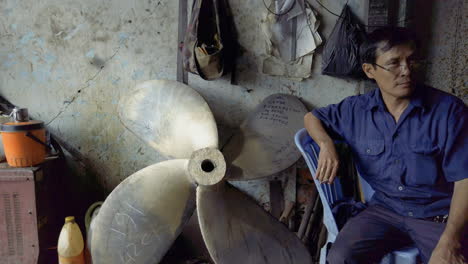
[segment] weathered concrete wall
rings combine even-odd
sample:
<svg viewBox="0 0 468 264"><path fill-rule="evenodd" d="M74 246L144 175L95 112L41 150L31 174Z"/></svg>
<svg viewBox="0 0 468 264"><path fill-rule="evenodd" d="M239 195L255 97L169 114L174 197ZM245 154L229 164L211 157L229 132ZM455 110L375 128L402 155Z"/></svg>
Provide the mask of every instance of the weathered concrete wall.
<svg viewBox="0 0 468 264"><path fill-rule="evenodd" d="M442 90L452 93L461 98L468 103L468 41L466 37L468 30L468 23L465 21L468 13L468 2L463 0L449 0L445 1L431 0L419 0L411 2L412 8L412 19L410 24L421 36L424 51L427 61L426 82L431 85Z"/></svg>
<svg viewBox="0 0 468 264"><path fill-rule="evenodd" d="M127 92L137 81L153 78L169 78L175 74L174 61L176 50L171 32L176 31L177 19L167 10L176 10L178 4L173 1L53 1L1 1L1 22L2 27L0 52L1 62L1 82L0 87L2 95L15 104L24 107L28 107L33 116L48 123L61 111L64 112L49 125L50 130L76 148L94 162L96 170L100 172L104 184L109 187L113 186L137 169L152 163L161 158L156 153L142 144L123 129L116 115L116 109L120 94Z"/></svg>
<svg viewBox="0 0 468 264"><path fill-rule="evenodd" d="M88 158L103 185L109 190L130 174L143 167L166 158L139 141L134 135L125 130L118 119L116 110L121 95L128 93L137 82L150 79L176 79L177 25L178 1L160 0L137 1L117 0L108 1L92 0L73 1L69 0L0 0L0 93L14 104L29 108L33 116L49 124L49 129ZM212 109L219 125L221 139L229 134L261 100L271 94L281 92L298 96L311 108L337 102L347 96L355 94L361 89L361 83L320 75L320 46L314 59L313 74L310 79L300 82L265 75L259 72L264 51L264 41L259 24L267 12L261 0L230 1L243 53L238 60L237 79L239 85L231 85L228 76L216 81L207 82L194 75L189 75L189 85L201 93ZM468 4L462 0L444 1L417 1L414 5L413 24L423 35L429 64L428 73L428 83L438 88L454 93L467 101L466 74L466 40L463 36L467 26L463 19L467 12ZM314 1L309 1L318 13L322 38L326 41L337 19ZM353 11L364 21L367 13L366 1L349 1ZM336 13L340 13L345 1L321 0L323 4Z"/></svg>
<svg viewBox="0 0 468 264"><path fill-rule="evenodd" d="M148 147L123 128L117 116L117 107L120 96L130 91L138 81L153 79L176 79L177 25L178 1L160 0L135 1L121 0L104 1L96 0L74 1L70 0L0 0L0 93L14 104L28 108L34 117L49 123L49 129L92 161L93 170L97 172L103 185L109 190L130 174L145 166L166 159ZM261 0L230 1L239 35L239 42L245 51L238 61L238 86L230 85L229 75L218 81L206 82L193 75L189 75L189 84L204 96L214 113L221 130L221 137L229 133L231 128L235 128L258 103L270 94L281 92L299 96L310 107L324 106L356 93L359 89L359 83L320 75L320 56L315 56L312 79L299 82L263 75L259 70L264 47L264 42L259 25L266 12ZM330 33L337 18L312 1L321 21L320 32L325 41ZM322 1L331 10L339 14L345 1ZM353 10L359 15L365 14L364 1L350 1Z"/></svg>

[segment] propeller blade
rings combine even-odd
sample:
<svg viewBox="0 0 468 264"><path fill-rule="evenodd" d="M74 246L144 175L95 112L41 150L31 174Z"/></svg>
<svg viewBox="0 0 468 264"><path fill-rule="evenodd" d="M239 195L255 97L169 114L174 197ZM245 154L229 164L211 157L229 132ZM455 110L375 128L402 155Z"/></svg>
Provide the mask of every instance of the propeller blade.
<svg viewBox="0 0 468 264"><path fill-rule="evenodd" d="M133 92L127 96L121 99L119 114L121 120L124 126L155 149L165 155L177 158L189 158L193 151L203 148L209 147L218 148L218 136L216 124L212 113L207 103L195 90L184 84L175 81L163 80L151 80L138 84Z"/></svg>
<svg viewBox="0 0 468 264"><path fill-rule="evenodd" d="M160 261L182 230L184 226L190 218L195 208L195 185L191 182L187 172L188 160L169 160L149 166L131 175L116 187L104 202L97 216L93 221L92 247L91 252L94 263L131 263L152 264Z"/></svg>
<svg viewBox="0 0 468 264"><path fill-rule="evenodd" d="M297 131L303 127L303 118L307 111L302 102L294 96L282 94L275 94L268 97L261 103L256 108L241 125L240 129L223 148L223 153L226 159L228 166L228 180L250 180L268 176L279 172L289 167L300 158L300 154L294 143L294 136Z"/></svg>
<svg viewBox="0 0 468 264"><path fill-rule="evenodd" d="M282 224L266 212L249 197L225 182L214 186L197 186L197 209L201 231L206 245L211 256L216 263L223 264L235 264L239 263L248 264L302 264L313 263L308 251L294 233L290 231Z"/></svg>

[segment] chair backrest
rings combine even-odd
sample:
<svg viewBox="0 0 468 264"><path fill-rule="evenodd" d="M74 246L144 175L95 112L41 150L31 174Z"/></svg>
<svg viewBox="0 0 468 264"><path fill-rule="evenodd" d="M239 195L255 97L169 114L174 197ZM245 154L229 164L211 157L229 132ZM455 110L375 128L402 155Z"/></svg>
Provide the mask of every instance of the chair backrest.
<svg viewBox="0 0 468 264"><path fill-rule="evenodd" d="M324 222L329 232L333 234L338 234L338 229L331 210L335 203L345 198L343 193L342 184L339 178L335 178L333 184L323 184L315 179L316 171L318 163L318 159L320 148L309 135L306 129L304 127L295 134L295 142L306 162L311 172L315 184L319 193L324 209ZM360 187L363 193L364 199L367 203L375 192L370 185L358 173L359 177Z"/></svg>
<svg viewBox="0 0 468 264"><path fill-rule="evenodd" d="M324 223L330 236L334 239L337 235L339 231L331 209L334 202L335 202L343 198L343 195L339 179L335 180L333 184L322 184L315 178L318 160L319 147L310 137L305 129L300 129L295 136L295 143L305 160L311 173L313 179L320 197L323 206L324 216Z"/></svg>
<svg viewBox="0 0 468 264"><path fill-rule="evenodd" d="M321 199L324 211L324 220L323 220L328 232L328 242L334 242L339 231L333 214L331 208L333 207L334 203L344 198L341 182L339 178L336 178L333 184L322 184L317 180L315 179L317 164L318 166L318 156L320 149L318 145L311 138L304 127L295 134L295 143L305 160L308 166L320 197ZM416 264L419 252L417 248L411 246L388 254L384 257L380 264ZM374 191L358 172L360 185L365 201L369 201L374 193Z"/></svg>

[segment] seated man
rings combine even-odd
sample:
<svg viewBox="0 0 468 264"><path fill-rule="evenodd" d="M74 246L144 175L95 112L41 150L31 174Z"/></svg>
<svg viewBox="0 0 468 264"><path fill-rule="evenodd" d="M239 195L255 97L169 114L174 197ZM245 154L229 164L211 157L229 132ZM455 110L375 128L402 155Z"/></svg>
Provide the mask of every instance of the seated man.
<svg viewBox="0 0 468 264"><path fill-rule="evenodd" d="M459 99L442 91L414 82L411 73L417 65L415 58L417 42L412 33L403 28L381 28L371 33L367 42L363 44L360 51L363 71L369 79L374 79L379 88L363 95L348 97L339 103L315 110L304 117L306 130L321 147L316 177L323 183L333 183L338 167L338 157L331 137L339 136L350 145L359 171L375 191L368 207L362 212L348 221L340 232L327 257L329 264L351 264L378 263L386 253L411 244L415 244L424 263L437 264L454 264L465 263L468 244L466 228L468 219L468 113L466 105Z"/></svg>

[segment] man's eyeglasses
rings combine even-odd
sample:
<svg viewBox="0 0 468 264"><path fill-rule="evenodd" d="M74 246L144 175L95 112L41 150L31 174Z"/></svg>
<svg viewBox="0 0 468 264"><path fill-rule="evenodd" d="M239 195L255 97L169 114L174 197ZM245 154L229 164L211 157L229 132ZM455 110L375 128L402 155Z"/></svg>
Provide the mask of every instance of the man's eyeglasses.
<svg viewBox="0 0 468 264"><path fill-rule="evenodd" d="M398 74L402 71L403 67L405 67L412 71L420 69L422 66L423 65L421 61L410 61L405 65L406 64L401 64L393 63L385 67L376 63L371 63L376 66L377 66L382 69L390 72L394 74Z"/></svg>

